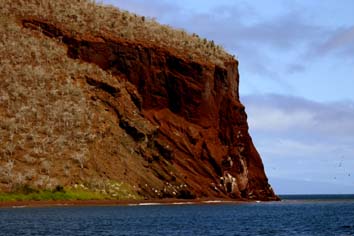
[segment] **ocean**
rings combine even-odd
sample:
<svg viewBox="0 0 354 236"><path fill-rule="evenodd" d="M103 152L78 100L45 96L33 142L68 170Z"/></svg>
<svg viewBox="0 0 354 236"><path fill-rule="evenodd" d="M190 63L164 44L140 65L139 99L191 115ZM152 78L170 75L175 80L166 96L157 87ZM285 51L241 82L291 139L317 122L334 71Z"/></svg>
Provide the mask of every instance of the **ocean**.
<svg viewBox="0 0 354 236"><path fill-rule="evenodd" d="M201 235L205 236L212 235L224 236L263 235L294 235L298 236L303 235L334 235L339 236L354 235L354 195L299 195L297 196L282 196L283 200L279 202L268 202L232 204L150 205L121 206L59 207L31 208L0 208L0 235L43 236L62 235L69 236L74 235L91 236L125 235L129 236L140 235L159 235L163 236L186 235Z"/></svg>

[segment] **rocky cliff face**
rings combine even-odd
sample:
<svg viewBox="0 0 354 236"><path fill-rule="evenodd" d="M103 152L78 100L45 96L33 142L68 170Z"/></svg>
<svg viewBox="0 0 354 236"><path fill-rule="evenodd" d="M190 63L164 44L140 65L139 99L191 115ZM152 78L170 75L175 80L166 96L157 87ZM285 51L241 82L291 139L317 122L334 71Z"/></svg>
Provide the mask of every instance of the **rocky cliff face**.
<svg viewBox="0 0 354 236"><path fill-rule="evenodd" d="M239 82L238 63L234 58L223 62L224 66L190 59L188 53L162 47L148 42L125 40L108 33L97 35L74 35L62 25L52 23L42 19L22 17L19 21L20 26L40 37L55 41L66 48L66 56L73 60L96 65L109 74L113 75L111 80L104 80L96 75L82 75L72 77L83 89L91 107L98 115L93 121L92 133L98 137L89 143L89 157L85 163L79 161L80 175L64 176L57 171L55 175L61 184L66 185L77 183L78 179L87 179L92 176L120 181L129 184L138 194L147 198L227 198L273 200L277 199L267 180L261 159L248 132L247 116L244 107L240 102L238 90ZM14 153L15 163L21 165L19 160L22 153L15 149ZM93 107L92 103L101 104Z"/></svg>
<svg viewBox="0 0 354 236"><path fill-rule="evenodd" d="M34 20L23 20L23 25L34 29L39 27L46 36L61 38L68 48L68 56L87 62L95 64L129 82L133 85L128 88L129 97L140 120L134 120L127 110L132 108L121 109L114 103L127 103L123 99L115 96L115 90L107 85L101 84L93 80L87 80L88 83L98 86L111 96L109 98L95 94L93 98L103 99L115 109L120 120L120 126L140 144L139 154L152 162L158 162L163 159L172 164L176 168L176 173L156 173L161 182L171 178L183 186L187 185L189 189L181 193L187 197L226 197L253 199L274 199L274 194L267 181L261 159L253 144L248 131L247 117L244 106L239 101L238 87L239 83L238 64L236 60L225 62L225 67L208 64L202 64L188 60L172 51L147 44L123 41L108 35L97 38L88 36L80 38L71 37L63 30L51 24ZM155 195L147 190L147 194Z"/></svg>

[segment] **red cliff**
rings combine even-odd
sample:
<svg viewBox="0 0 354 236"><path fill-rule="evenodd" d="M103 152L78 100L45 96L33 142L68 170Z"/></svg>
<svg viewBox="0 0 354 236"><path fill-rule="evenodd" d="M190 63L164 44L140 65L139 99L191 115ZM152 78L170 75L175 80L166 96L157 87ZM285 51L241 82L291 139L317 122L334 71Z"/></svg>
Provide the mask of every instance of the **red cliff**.
<svg viewBox="0 0 354 236"><path fill-rule="evenodd" d="M114 142L108 142L98 150L90 147L95 156L95 161L91 158L87 165L88 169L96 165L96 170L108 178L127 182L141 195L147 198L223 198L269 200L277 199L268 182L261 159L248 132L247 115L239 97L239 84L238 61L231 58L220 64L190 59L187 51L180 51L144 41L124 39L109 33L76 35L67 30L63 25L55 24L45 20L24 17L20 19L22 27L49 39L57 41L66 47L67 57L86 63L94 64L113 76L116 81L105 81L96 76L85 75L75 79L89 88L86 93L90 101L99 101L104 104L102 109L111 112L117 121L119 128L135 142L127 144L136 158L129 166L123 161L112 161L121 154L119 150L108 153L105 149L116 144ZM103 124L96 124L96 130L103 129ZM92 175L87 169L82 175ZM115 130L106 135L114 136Z"/></svg>
<svg viewBox="0 0 354 236"><path fill-rule="evenodd" d="M244 106L239 101L238 87L239 83L238 62L234 60L225 63L225 67L209 64L202 64L188 60L172 51L147 44L123 41L106 35L99 38L72 38L54 26L43 22L24 20L24 26L31 26L36 25L41 27L43 33L51 37L62 37L64 42L68 45L68 53L70 57L97 64L103 69L111 72L128 81L135 86L130 97L143 117L157 127L153 134L148 134L128 122L120 122L121 126L138 142L147 141L148 146L141 150L141 155L152 160L162 158L173 164L178 172L173 174L176 180L189 186L190 194L194 197L219 197L228 196L236 198L274 199L274 194L267 181L261 159L253 144L248 131L247 117ZM156 156L150 153L156 151Z"/></svg>

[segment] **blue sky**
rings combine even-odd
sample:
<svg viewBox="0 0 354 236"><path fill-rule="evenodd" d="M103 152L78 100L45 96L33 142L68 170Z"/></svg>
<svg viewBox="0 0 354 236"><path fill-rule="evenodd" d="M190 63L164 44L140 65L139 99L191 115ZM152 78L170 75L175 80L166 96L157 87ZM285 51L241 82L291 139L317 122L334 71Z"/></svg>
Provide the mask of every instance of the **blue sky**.
<svg viewBox="0 0 354 236"><path fill-rule="evenodd" d="M246 105L249 121L250 131L256 146L262 157L270 181L278 194L291 193L354 193L354 18L354 1L350 0L335 1L331 0L314 1L300 0L245 1L241 0L181 0L177 1L167 0L105 0L104 2L139 14L157 18L159 22L199 34L222 45L239 59L241 101Z"/></svg>

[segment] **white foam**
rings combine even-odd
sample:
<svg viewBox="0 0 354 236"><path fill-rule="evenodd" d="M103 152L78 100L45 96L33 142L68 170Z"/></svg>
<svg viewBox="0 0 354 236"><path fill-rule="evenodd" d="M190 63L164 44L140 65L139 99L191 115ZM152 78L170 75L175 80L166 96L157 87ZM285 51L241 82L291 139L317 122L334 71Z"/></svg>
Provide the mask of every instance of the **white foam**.
<svg viewBox="0 0 354 236"><path fill-rule="evenodd" d="M163 205L160 203L140 203L137 205L142 206L150 206L159 205Z"/></svg>
<svg viewBox="0 0 354 236"><path fill-rule="evenodd" d="M207 201L203 201L203 203L209 203L207 204L214 203L226 203L226 201L216 200L209 200Z"/></svg>
<svg viewBox="0 0 354 236"><path fill-rule="evenodd" d="M195 204L192 202L174 202L170 204L174 205L186 205Z"/></svg>

